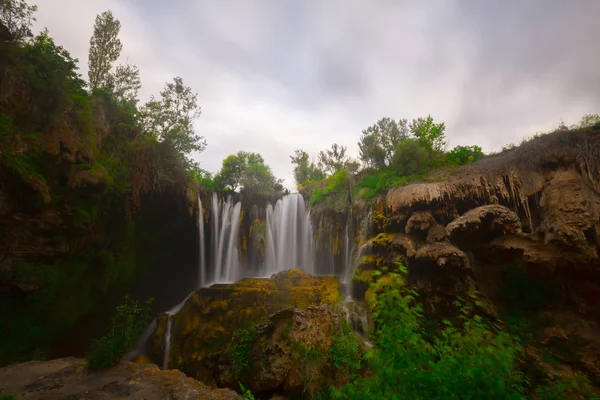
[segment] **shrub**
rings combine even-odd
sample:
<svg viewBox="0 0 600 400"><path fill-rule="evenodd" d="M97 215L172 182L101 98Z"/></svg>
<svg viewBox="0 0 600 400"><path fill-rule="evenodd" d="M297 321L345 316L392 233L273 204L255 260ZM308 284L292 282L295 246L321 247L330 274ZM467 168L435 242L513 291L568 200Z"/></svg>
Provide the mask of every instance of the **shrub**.
<svg viewBox="0 0 600 400"><path fill-rule="evenodd" d="M87 364L89 369L98 370L108 368L117 364L125 353L132 349L150 320L152 299L148 299L145 305L141 305L136 301L132 300L126 295L122 304L117 306L115 315L113 317L110 330L103 336L93 342L91 348L90 352L87 356Z"/></svg>
<svg viewBox="0 0 600 400"><path fill-rule="evenodd" d="M232 373L234 378L237 379L249 370L252 351L257 338L257 325L251 325L251 327L239 329L235 332L231 341L231 346L229 352L229 358L231 363Z"/></svg>
<svg viewBox="0 0 600 400"><path fill-rule="evenodd" d="M10 393L3 393L1 390L0 392L0 400L17 400L16 396L14 394Z"/></svg>
<svg viewBox="0 0 600 400"><path fill-rule="evenodd" d="M423 172L429 167L429 162L430 156L428 150L420 144L417 139L407 139L400 142L396 148L392 161L392 169L400 175L411 175Z"/></svg>
<svg viewBox="0 0 600 400"><path fill-rule="evenodd" d="M324 202L331 207L335 209L343 209L346 205L346 198L349 188L349 184L347 174L345 169L342 169L324 180L324 186L315 188L312 193L310 201L311 206Z"/></svg>
<svg viewBox="0 0 600 400"><path fill-rule="evenodd" d="M357 336L352 333L346 325L343 331L334 336L332 343L328 351L328 357L336 371L339 371L347 379L351 380L355 378L362 365L361 360L361 351Z"/></svg>

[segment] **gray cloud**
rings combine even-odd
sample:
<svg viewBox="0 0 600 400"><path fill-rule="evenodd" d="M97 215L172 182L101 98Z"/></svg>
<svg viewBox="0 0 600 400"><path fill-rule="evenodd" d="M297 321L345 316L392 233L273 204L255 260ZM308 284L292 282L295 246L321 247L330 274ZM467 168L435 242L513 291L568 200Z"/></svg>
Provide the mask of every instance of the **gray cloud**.
<svg viewBox="0 0 600 400"><path fill-rule="evenodd" d="M544 0L488 2L475 0L422 1L318 1L222 0L218 1L64 0L39 0L38 27L48 26L55 39L81 60L82 71L86 72L87 49L95 15L110 8L122 22L123 57L140 67L143 83L142 98L158 93L166 81L178 75L198 93L203 113L196 127L208 140L208 150L197 156L203 167L215 172L225 156L239 150L258 151L288 185L293 186L289 156L297 148L305 148L312 156L335 141L348 146L351 154L357 155L356 143L362 129L384 115L411 118L431 113L436 119L446 121L449 145L480 143L488 152L541 130L553 129L562 117L566 123L574 123L583 113L598 112L600 105L600 55L598 51L600 2L593 0Z"/></svg>

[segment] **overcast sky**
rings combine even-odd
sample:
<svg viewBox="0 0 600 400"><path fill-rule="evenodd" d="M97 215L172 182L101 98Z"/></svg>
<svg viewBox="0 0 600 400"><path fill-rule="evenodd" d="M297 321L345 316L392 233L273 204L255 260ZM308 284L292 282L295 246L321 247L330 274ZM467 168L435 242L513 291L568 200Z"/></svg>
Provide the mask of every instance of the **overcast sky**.
<svg viewBox="0 0 600 400"><path fill-rule="evenodd" d="M353 156L358 154L357 142L362 130L384 116L409 119L429 114L446 123L449 146L479 144L487 152L540 131L556 128L562 118L567 125L577 122L583 113L600 113L600 0L414 0L207 0L28 0L38 6L36 29L47 27L57 43L68 49L80 62L81 73L87 80L87 53L95 16L109 8L121 22L122 60L139 66L143 85L140 98L144 101L161 90L166 82L179 75L197 93L203 113L195 126L208 142L208 148L197 157L203 168L216 173L224 157L240 150L260 152L278 177L285 178L287 187L294 187L289 155L299 147L313 155L334 142L346 145Z"/></svg>

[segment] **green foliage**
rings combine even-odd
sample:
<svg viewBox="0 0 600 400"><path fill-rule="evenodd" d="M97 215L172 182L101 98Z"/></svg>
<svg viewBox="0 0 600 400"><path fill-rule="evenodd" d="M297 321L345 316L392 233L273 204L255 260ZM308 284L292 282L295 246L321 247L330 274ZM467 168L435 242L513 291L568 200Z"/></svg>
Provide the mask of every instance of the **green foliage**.
<svg viewBox="0 0 600 400"><path fill-rule="evenodd" d="M249 370L254 345L257 339L257 325L252 325L247 328L243 328L239 329L235 332L231 341L231 346L229 350L229 357L231 364L232 372L234 379L238 379Z"/></svg>
<svg viewBox="0 0 600 400"><path fill-rule="evenodd" d="M345 329L334 336L331 346L328 351L328 358L336 369L345 375L351 380L355 378L362 365L360 347L357 336L352 333L346 325Z"/></svg>
<svg viewBox="0 0 600 400"><path fill-rule="evenodd" d="M197 94L193 93L192 89L184 85L182 78L176 76L172 82L168 82L160 95L160 101L152 97L140 110L141 123L147 134L156 139L163 142L169 147L173 148L178 154L187 155L193 152L201 152L206 148L206 142L203 136L196 134L193 123L200 116L201 110L197 103Z"/></svg>
<svg viewBox="0 0 600 400"><path fill-rule="evenodd" d="M17 400L17 397L13 394L9 392L5 393L1 390L0 391L0 400Z"/></svg>
<svg viewBox="0 0 600 400"><path fill-rule="evenodd" d="M392 169L400 175L412 175L426 171L430 164L430 158L428 150L423 146L422 142L416 139L406 139L398 144L392 160Z"/></svg>
<svg viewBox="0 0 600 400"><path fill-rule="evenodd" d="M90 87L93 89L108 87L110 79L110 71L114 62L118 59L122 49L122 43L118 37L121 26L120 21L113 17L112 11L108 10L97 16L95 21L93 34L90 40L90 45L88 61L88 74Z"/></svg>
<svg viewBox="0 0 600 400"><path fill-rule="evenodd" d="M458 166L463 165L477 161L483 158L485 155L480 147L476 145L472 146L457 146L446 154L446 160L449 166Z"/></svg>
<svg viewBox="0 0 600 400"><path fill-rule="evenodd" d="M221 170L214 178L215 187L221 190L226 189L234 190L238 189L250 199L256 201L259 199L268 199L278 191L284 190L281 181L274 176L270 167L266 165L264 159L260 154L251 152L240 151L236 154L230 155L224 159Z"/></svg>
<svg viewBox="0 0 600 400"><path fill-rule="evenodd" d="M246 389L242 383L241 382L239 383L242 394L242 398L249 400L255 400L255 398L250 389Z"/></svg>
<svg viewBox="0 0 600 400"><path fill-rule="evenodd" d="M292 164L294 165L294 175L297 186L312 181L321 181L324 177L324 173L315 162L309 160L309 154L302 150L295 150L295 156L290 156Z"/></svg>
<svg viewBox="0 0 600 400"><path fill-rule="evenodd" d="M362 131L362 135L358 144L361 160L368 166L372 168L383 168L391 166L393 156L396 148L399 143L407 138L409 133L406 118L396 121L390 118L386 117L381 119L375 124Z"/></svg>
<svg viewBox="0 0 600 400"><path fill-rule="evenodd" d="M367 357L374 374L351 384L334 393L336 398L360 399L371 398L402 399L445 399L450 398L473 399L507 399L520 398L523 390L524 379L518 370L516 361L521 347L511 339L507 333L493 331L478 315L470 319L465 314L463 329L452 327L451 322L433 342L427 341L421 331L424 320L421 307L416 304L416 291L405 293L397 288L388 288L378 294L373 315L377 326L375 340L378 348L369 352Z"/></svg>
<svg viewBox="0 0 600 400"><path fill-rule="evenodd" d="M401 176L392 171L385 170L374 174L363 176L361 180L356 183L353 190L354 195L366 200L369 200L378 195L387 192L390 188L403 186L414 182L422 177L420 174L418 174L407 176Z"/></svg>
<svg viewBox="0 0 600 400"><path fill-rule="evenodd" d="M331 175L335 174L346 168L347 164L350 160L346 153L348 147L339 145L335 142L330 148L319 152L319 168L323 171Z"/></svg>
<svg viewBox="0 0 600 400"><path fill-rule="evenodd" d="M32 36L31 30L32 22L37 20L32 16L37 10L37 5L29 6L25 0L0 0L0 23L6 27L15 41L20 42L24 41Z"/></svg>
<svg viewBox="0 0 600 400"><path fill-rule="evenodd" d="M409 125L409 129L416 139L418 139L421 145L431 152L429 154L440 153L443 151L445 144L445 122L435 123L430 114L425 118L421 118L413 119Z"/></svg>
<svg viewBox="0 0 600 400"><path fill-rule="evenodd" d="M132 349L150 320L151 316L151 307L152 299L147 300L146 304L142 305L126 296L121 305L117 306L115 315L113 317L110 329L105 335L96 340L92 343L91 350L87 357L87 364L89 369L98 370L108 368L117 364L126 352Z"/></svg>
<svg viewBox="0 0 600 400"><path fill-rule="evenodd" d="M315 188L312 193L310 201L310 205L313 206L317 204L325 202L332 206L338 206L340 202L344 201L348 192L349 186L348 178L345 169L342 169L324 180L324 186Z"/></svg>

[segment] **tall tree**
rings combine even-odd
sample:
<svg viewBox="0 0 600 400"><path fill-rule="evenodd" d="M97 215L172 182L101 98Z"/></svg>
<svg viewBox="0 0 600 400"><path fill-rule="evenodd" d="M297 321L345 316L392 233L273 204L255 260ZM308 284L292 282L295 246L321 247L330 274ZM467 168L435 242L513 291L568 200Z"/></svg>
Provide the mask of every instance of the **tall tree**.
<svg viewBox="0 0 600 400"><path fill-rule="evenodd" d="M409 126L411 133L418 139L420 143L434 153L439 153L443 151L446 143L445 140L445 122L435 123L430 114L425 118L421 118L413 119Z"/></svg>
<svg viewBox="0 0 600 400"><path fill-rule="evenodd" d="M334 174L344 168L349 159L350 158L346 155L347 147L333 143L330 149L320 151L319 156L319 167L330 174Z"/></svg>
<svg viewBox="0 0 600 400"><path fill-rule="evenodd" d="M141 81L138 66L126 64L124 65L120 65L115 68L115 72L108 75L107 86L113 92L117 100L124 102L137 103L138 99L138 92L141 87Z"/></svg>
<svg viewBox="0 0 600 400"><path fill-rule="evenodd" d="M97 16L95 22L93 35L90 40L90 45L88 63L88 74L90 87L93 89L107 87L110 80L110 72L113 64L118 58L122 50L122 44L118 36L120 31L121 25L119 20L114 18L112 12L108 10Z"/></svg>
<svg viewBox="0 0 600 400"><path fill-rule="evenodd" d="M409 133L408 122L405 118L397 121L387 117L382 118L373 125L362 131L362 135L358 144L360 153L361 160L368 166L374 168L383 168L391 165L395 150L399 142L407 138Z"/></svg>
<svg viewBox="0 0 600 400"><path fill-rule="evenodd" d="M290 156L291 161L294 166L294 177L297 185L309 180L321 180L324 176L323 172L314 162L310 160L308 153L303 150L298 149L293 156Z"/></svg>
<svg viewBox="0 0 600 400"><path fill-rule="evenodd" d="M222 167L215 179L220 187L234 190L241 189L241 192L251 196L256 196L267 197L273 194L275 191L282 190L281 180L275 178L270 167L265 162L263 158L260 154L251 152L239 151L238 153L230 155L223 160Z"/></svg>
<svg viewBox="0 0 600 400"><path fill-rule="evenodd" d="M196 133L193 123L201 115L201 110L197 103L197 94L193 93L192 89L184 85L182 78L176 77L173 81L166 84L164 89L160 94L160 100L155 99L153 95L151 99L140 111L141 123L147 133L159 140L165 142L182 154L188 154L194 151L202 152L206 146L205 138Z"/></svg>
<svg viewBox="0 0 600 400"><path fill-rule="evenodd" d="M21 42L28 38L32 37L31 27L33 21L37 20L32 16L37 9L37 5L29 6L25 0L0 0L0 25L2 25L9 31L5 34L2 34L3 38L6 34L6 39L10 39Z"/></svg>

